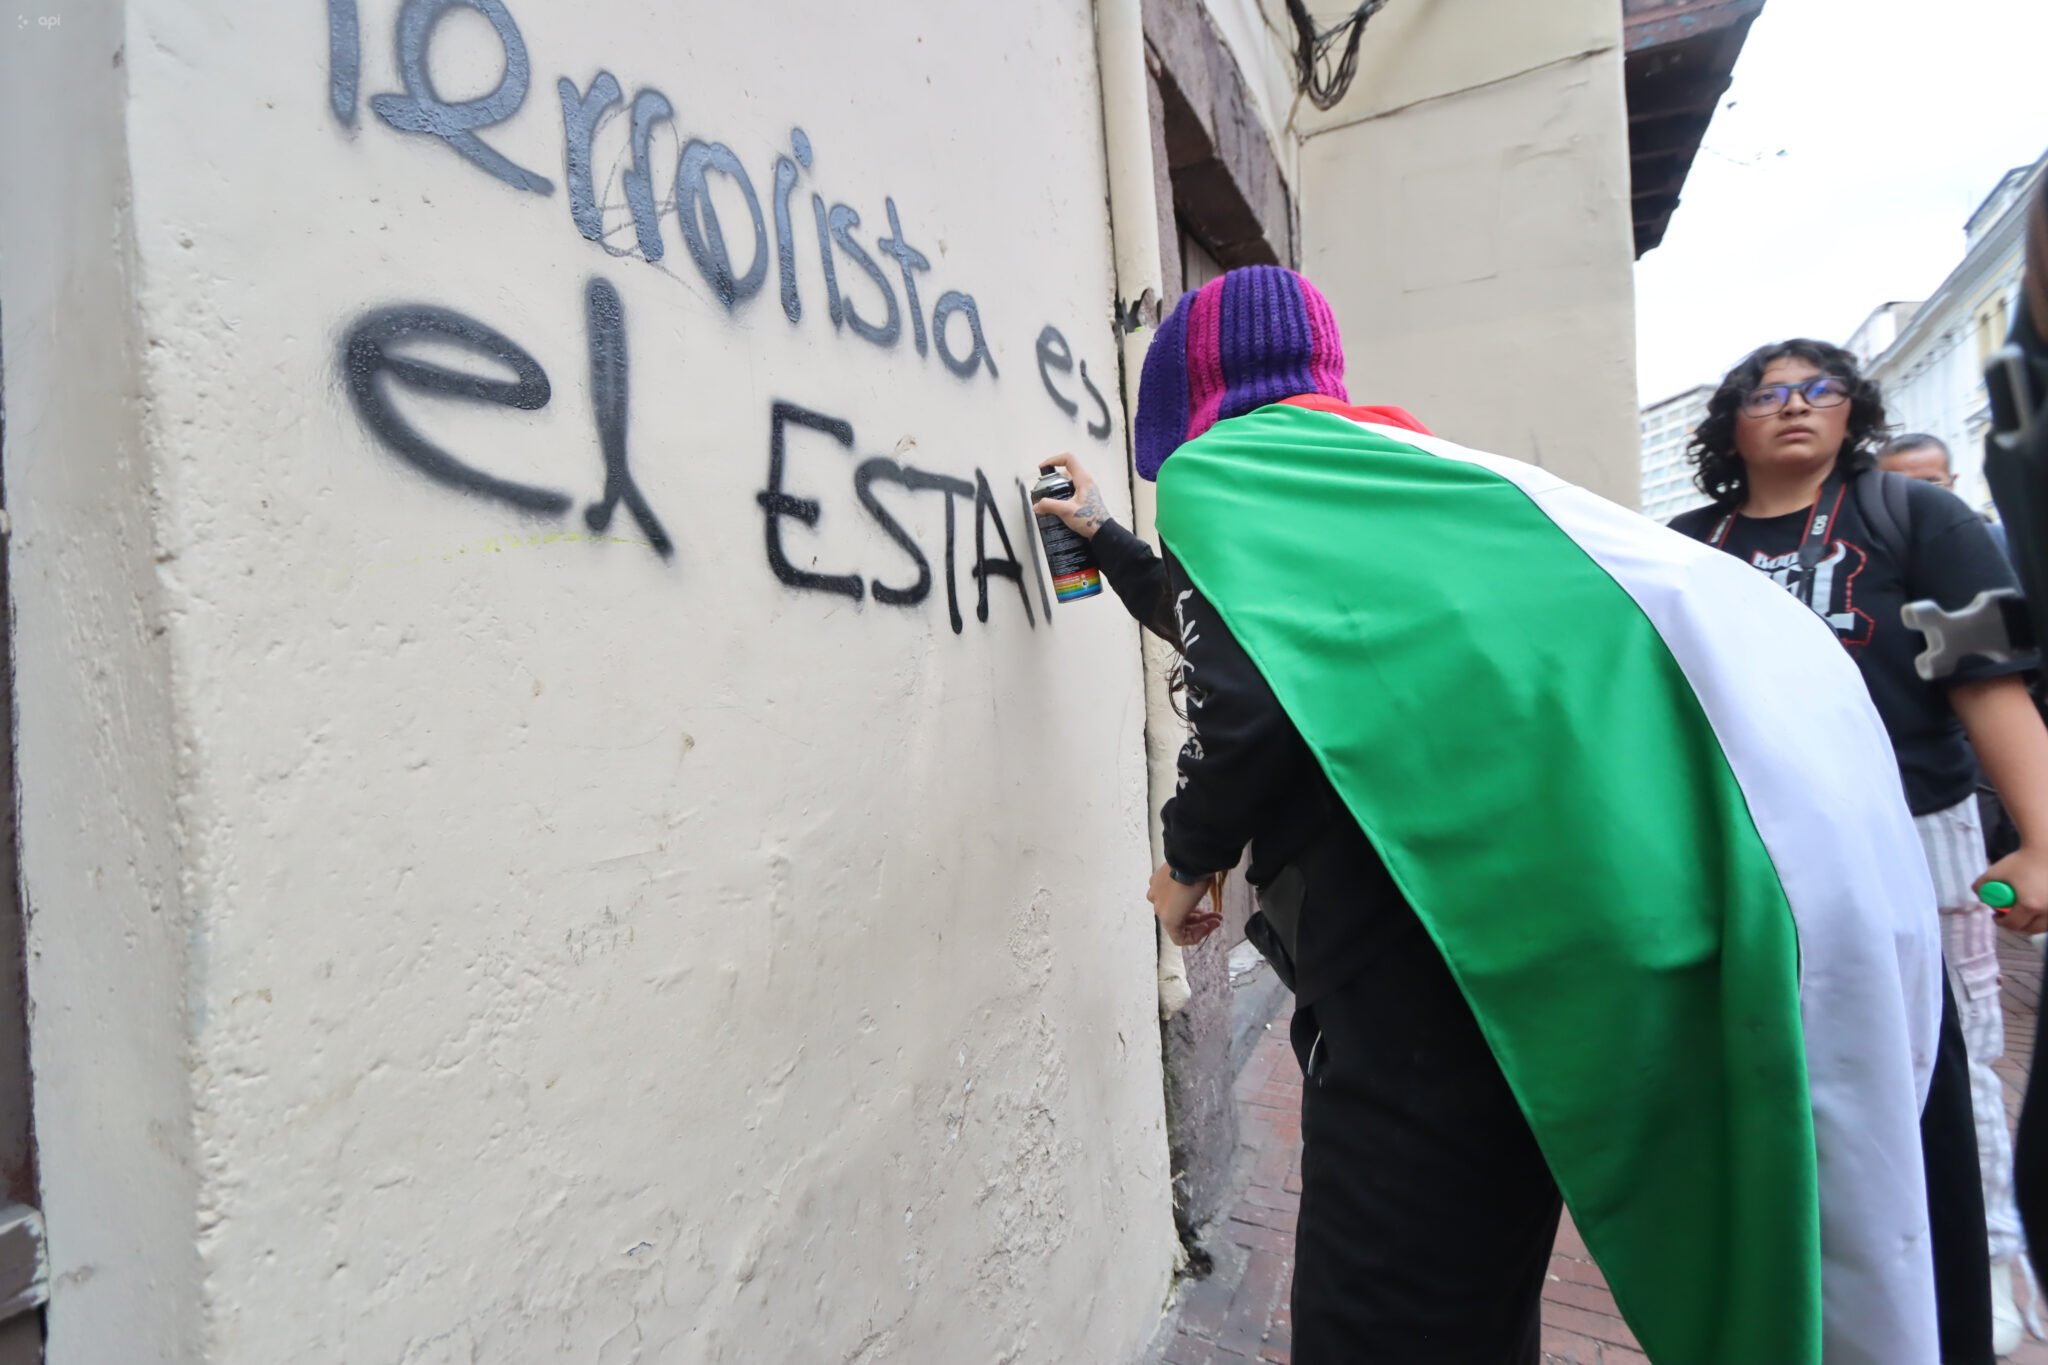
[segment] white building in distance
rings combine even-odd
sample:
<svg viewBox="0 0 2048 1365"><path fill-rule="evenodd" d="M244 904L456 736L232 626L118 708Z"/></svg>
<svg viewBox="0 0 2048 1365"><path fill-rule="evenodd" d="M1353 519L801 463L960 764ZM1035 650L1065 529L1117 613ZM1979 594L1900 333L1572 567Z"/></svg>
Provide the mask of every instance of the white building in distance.
<svg viewBox="0 0 2048 1365"><path fill-rule="evenodd" d="M1716 386L1704 383L1641 408L1640 417L1641 457L1641 511L1659 523L1709 501L1693 483L1694 467L1685 456L1693 433L1707 412L1707 404Z"/></svg>
<svg viewBox="0 0 2048 1365"><path fill-rule="evenodd" d="M1988 511L1992 502L1982 471L1984 435L1989 422L1988 399L1983 381L1985 365L2008 333L2023 262L2023 230L2030 191L2048 165L2048 154L2031 165L2010 170L1967 220L1965 256L1929 299L1920 304L1888 303L1875 311L1848 343L1883 388L1888 417L1894 431L1932 433L1949 447L1956 476L1955 491L1973 506Z"/></svg>
<svg viewBox="0 0 2048 1365"><path fill-rule="evenodd" d="M1868 369L1896 340L1922 306L1923 301L1908 300L1887 302L1873 311L1848 339L1846 346L1856 357L1859 364Z"/></svg>

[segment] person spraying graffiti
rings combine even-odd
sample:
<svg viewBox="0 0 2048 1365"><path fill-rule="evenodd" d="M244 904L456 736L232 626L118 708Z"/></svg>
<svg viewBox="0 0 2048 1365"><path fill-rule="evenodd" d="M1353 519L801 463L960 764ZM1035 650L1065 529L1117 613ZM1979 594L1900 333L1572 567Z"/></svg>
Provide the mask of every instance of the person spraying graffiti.
<svg viewBox="0 0 2048 1365"><path fill-rule="evenodd" d="M1292 1302L1295 1361L1530 1362L1538 1359L1539 1297L1563 1199L1650 1358L1931 1365L1938 1357L1917 1126L1938 1028L1939 955L1931 886L1879 721L1854 669L1813 615L1746 568L1533 467L1441 441L1401 408L1351 406L1334 315L1310 282L1280 267L1246 267L1183 296L1146 355L1135 431L1137 472L1157 482L1162 557L1109 518L1085 469L1061 456L1075 495L1037 504L1089 539L1107 580L1136 618L1174 643L1190 731L1147 898L1175 942L1195 943L1217 925L1198 905L1212 873L1235 866L1248 843L1259 909L1247 931L1297 993L1292 1042L1304 1068L1302 1188ZM1790 699L1770 681L1786 669L1807 681Z"/></svg>

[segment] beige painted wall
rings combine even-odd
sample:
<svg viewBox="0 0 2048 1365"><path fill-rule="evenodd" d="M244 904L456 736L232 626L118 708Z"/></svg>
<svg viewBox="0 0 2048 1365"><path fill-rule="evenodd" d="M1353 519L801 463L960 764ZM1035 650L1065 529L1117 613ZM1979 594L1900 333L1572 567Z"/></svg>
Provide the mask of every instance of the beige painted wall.
<svg viewBox="0 0 2048 1365"><path fill-rule="evenodd" d="M1449 440L1537 463L1627 507L1639 498L1630 227L1620 53L1613 51L1541 68L1470 92L1314 136L1303 150L1305 271L1328 292L1346 341L1348 386L1355 401L1403 404Z"/></svg>
<svg viewBox="0 0 2048 1365"><path fill-rule="evenodd" d="M1395 0L1368 25L1355 81L1344 102L1324 113L1303 99L1296 107L1304 271L1329 295L1346 339L1349 388L1355 401L1400 403L1449 439L1540 464L1629 507L1639 499L1630 191L1619 6L1611 0Z"/></svg>
<svg viewBox="0 0 2048 1365"><path fill-rule="evenodd" d="M50 1360L231 1362L1125 1360L1156 1322L1174 1252L1159 1084L1140 677L1134 627L1110 598L1044 611L1015 477L1045 451L1121 449L1091 8L1075 1L822 19L814 6L509 5L532 69L526 98L480 142L553 190L520 190L438 137L392 128L370 101L401 91L393 0L365 0L352 126L334 114L323 7L131 0L125 16L6 51L5 98L54 117L42 143L10 136L0 235L17 573L38 1101L54 1272ZM760 292L722 304L668 212L658 264L636 254L623 117L596 137L602 246L573 223L559 78L666 91L676 126L655 128L652 198L669 200L679 135L729 146L760 200L769 248ZM830 320L810 195L859 212L851 232L904 303L885 199L931 265L917 277L926 325L945 290L973 295L993 362L962 378L903 334L887 349ZM548 376L544 406L461 400L388 374L362 385L384 428L356 406L342 352L388 310L428 308L491 329ZM945 496L873 484L934 575L922 602L886 604L919 570L858 496L854 470L871 457L989 486L1031 585L994 578L979 620L974 500L952 503L959 631L948 620ZM597 277L617 290L629 363L628 466L675 548L666 559L623 505L600 536L583 517L606 484L586 291ZM852 439L791 425L783 486L818 509L779 520L792 571L861 576L862 599L778 582L765 553L772 403L846 421ZM484 96L497 81L503 46L479 11L459 8L435 28L426 68L447 99ZM778 300L773 164L802 126L816 152L790 197L799 321ZM407 460L395 421L471 470L567 497L541 516ZM1082 406L1069 418L1041 384L1035 346L1050 324L1103 390L1119 429L1098 443L1078 370L1053 376ZM391 357L506 383L518 372L486 343L414 338ZM716 175L711 195L738 275L755 255L745 200ZM883 318L882 288L841 250L837 282L865 320ZM64 200L54 221L17 184Z"/></svg>
<svg viewBox="0 0 2048 1365"><path fill-rule="evenodd" d="M1357 75L1343 102L1324 112L1303 100L1295 124L1304 136L1495 82L1550 64L1618 48L1622 38L1622 9L1610 0L1547 0L1539 5L1503 0L1393 0L1371 20L1361 47ZM1269 14L1285 12L1278 0L1265 0Z"/></svg>

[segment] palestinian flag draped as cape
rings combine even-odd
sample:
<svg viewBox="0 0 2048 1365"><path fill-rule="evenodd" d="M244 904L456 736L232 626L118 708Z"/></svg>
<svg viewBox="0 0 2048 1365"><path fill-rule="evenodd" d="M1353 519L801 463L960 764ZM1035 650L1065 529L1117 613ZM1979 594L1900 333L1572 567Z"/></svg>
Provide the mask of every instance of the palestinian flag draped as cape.
<svg viewBox="0 0 2048 1365"><path fill-rule="evenodd" d="M1472 452L1426 434L1399 410L1354 408L1311 395L1227 419L1174 451L1158 473L1157 524L1163 539L1254 660L1404 891L1458 979L1627 1321L1657 1365L1936 1365L1935 1313L1918 1129L1939 1019L1939 951L1933 892L1884 730L1855 668L1826 625L1763 574L1522 462Z"/></svg>

